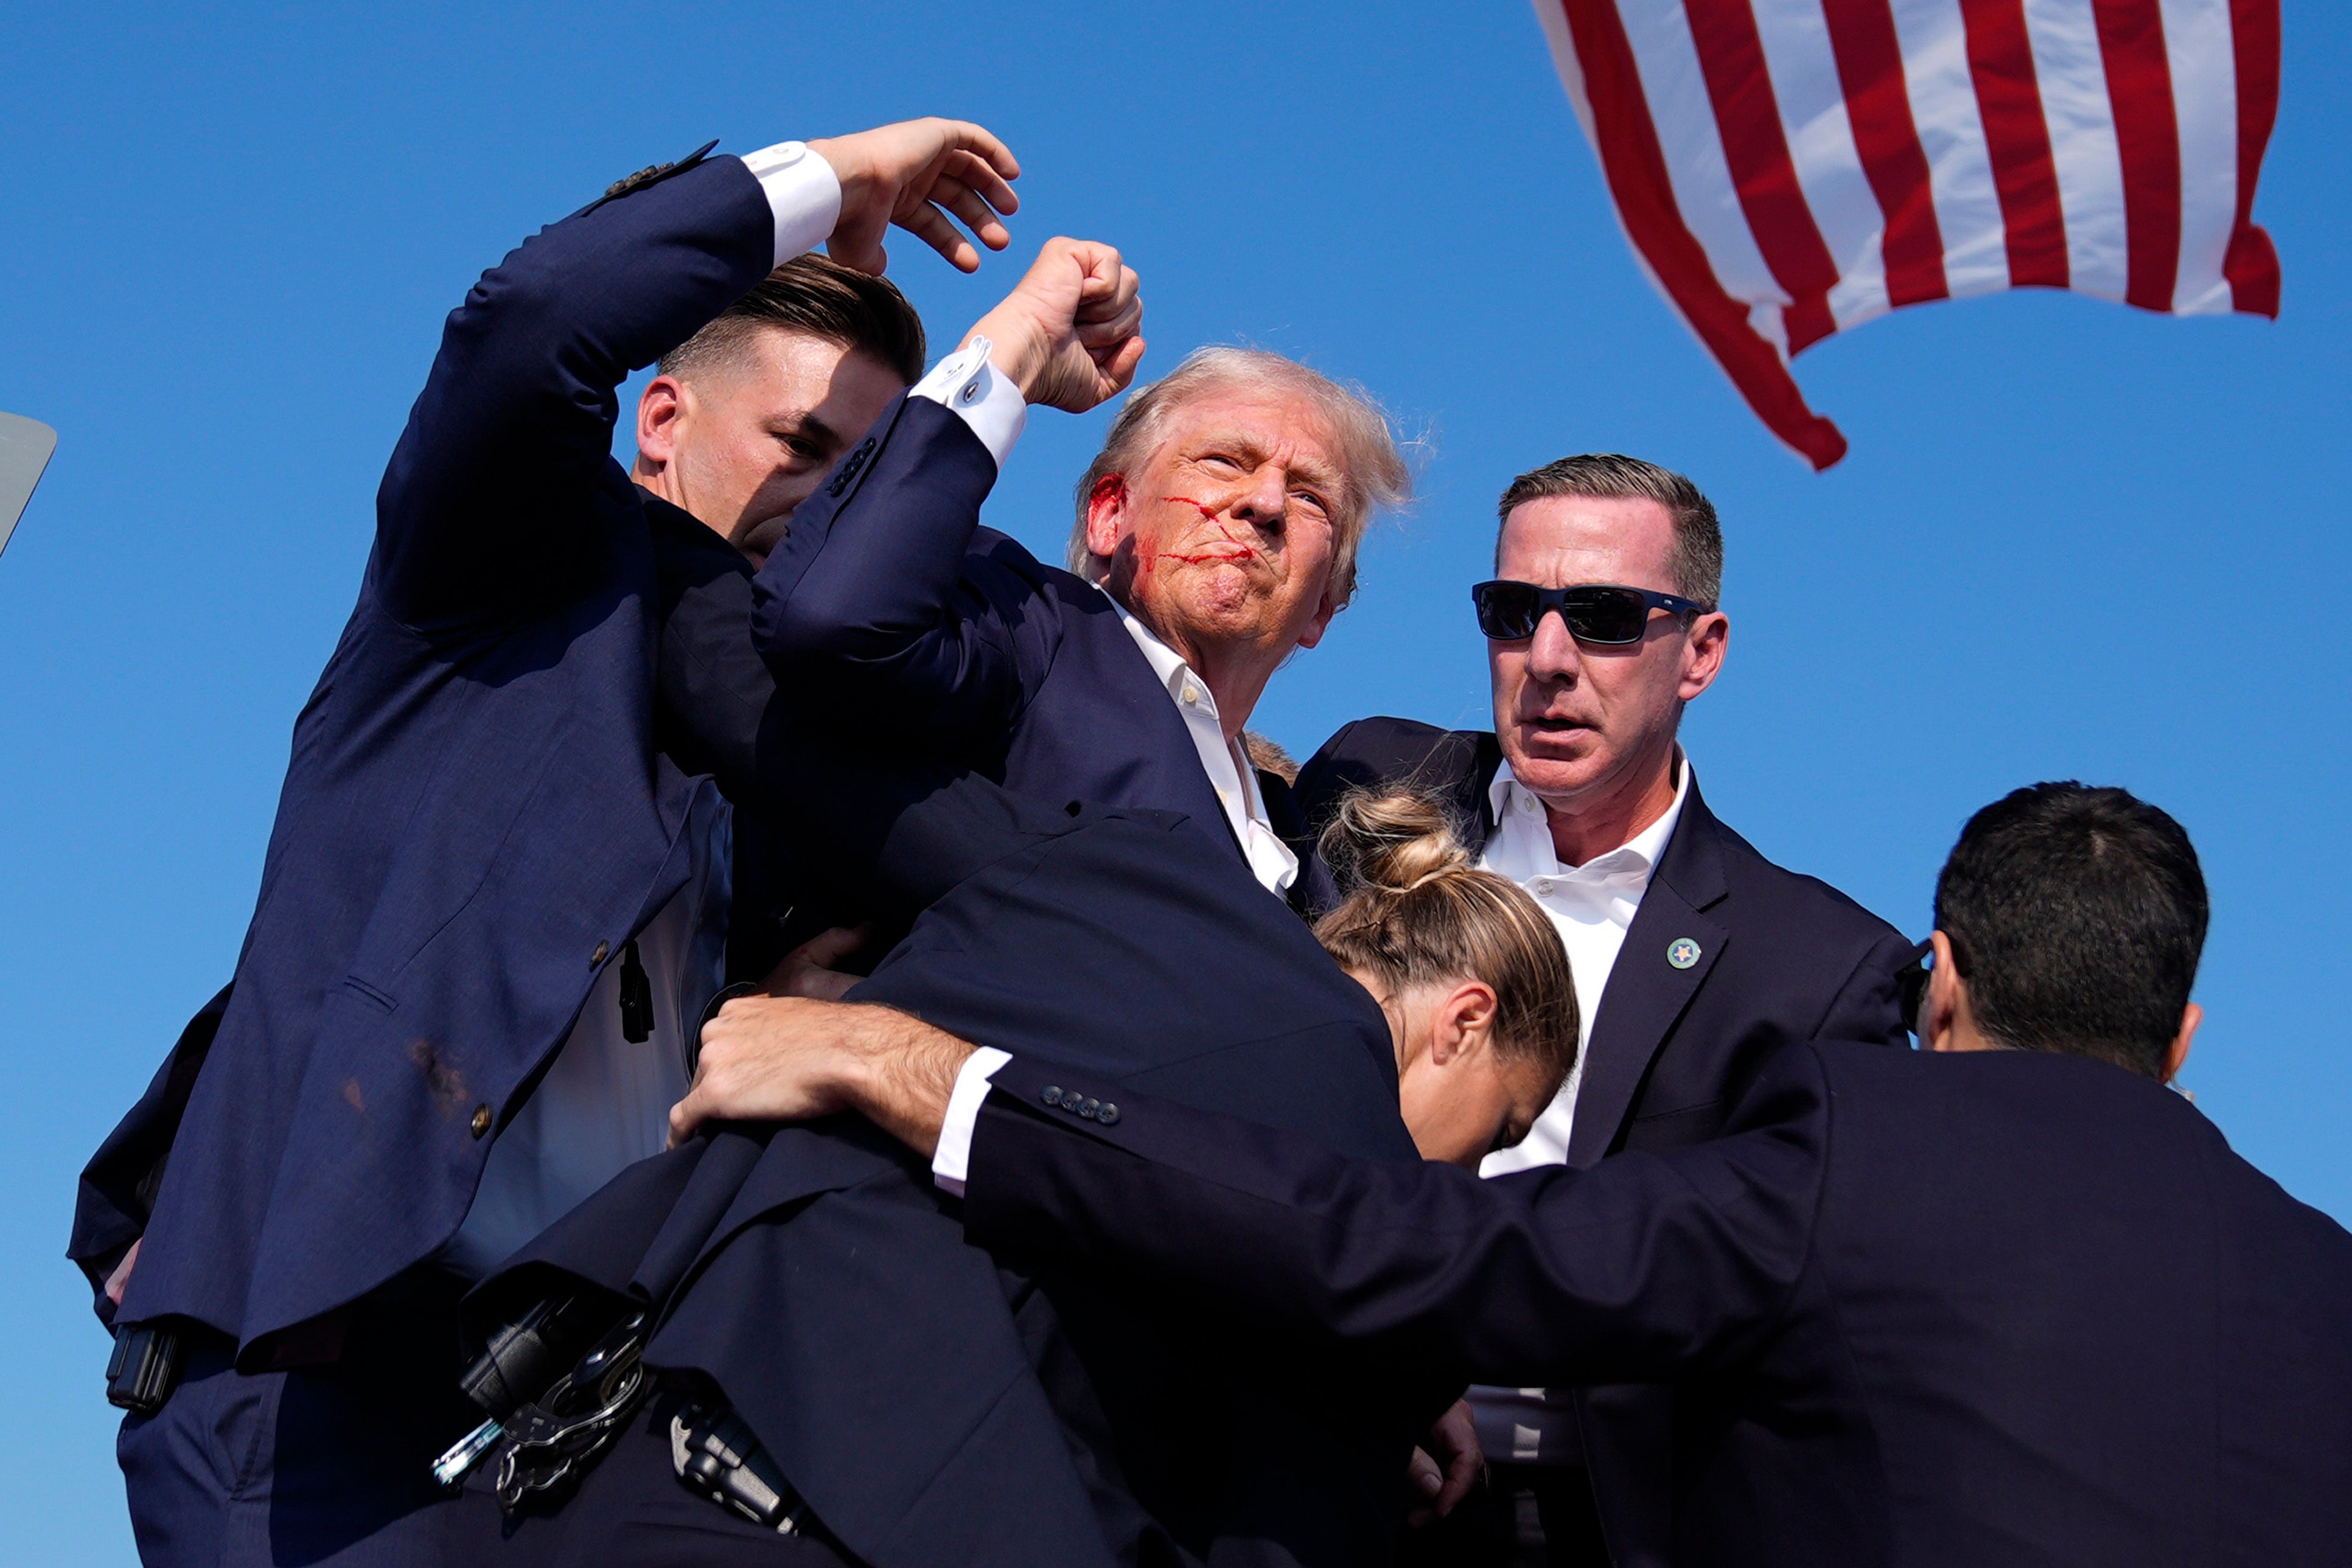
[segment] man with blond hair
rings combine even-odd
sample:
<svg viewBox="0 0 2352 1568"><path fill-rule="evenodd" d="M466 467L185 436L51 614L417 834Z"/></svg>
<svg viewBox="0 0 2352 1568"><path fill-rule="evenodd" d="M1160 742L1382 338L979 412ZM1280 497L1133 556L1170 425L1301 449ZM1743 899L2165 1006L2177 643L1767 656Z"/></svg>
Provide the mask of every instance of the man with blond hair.
<svg viewBox="0 0 2352 1568"><path fill-rule="evenodd" d="M964 342L970 374L941 409L912 405L850 454L830 485L798 510L756 580L755 640L800 714L854 736L885 774L918 780L961 768L1067 810L1149 811L1170 837L1169 862L1192 865L1202 900L1315 897L1285 836L1300 826L1285 781L1253 767L1243 729L1274 671L1297 648L1314 646L1353 591L1356 549L1370 513L1404 497L1409 476L1381 413L1364 397L1282 356L1235 348L1204 349L1129 399L1078 488L1069 571L1046 565L978 518L998 465L973 430L992 422L947 416L1056 383L1035 368L1053 321L1074 321L1095 359L1065 366L1077 379L1129 370L1140 348L1096 325L1087 302L1131 277L1105 246L1049 247L1038 268ZM1338 1565L1376 1560L1364 1521L1392 1519L1413 1437L1443 1399L1352 1367L1309 1376L1260 1335L1195 1317L1097 1276L1073 1275L1045 1260L1038 1287L1071 1335L1071 1354L1045 1357L1037 1370L1073 1440L1106 1456L1103 1487L1124 1491L1193 1561ZM1288 1126L1313 1106L1323 1139L1368 1157L1411 1160L1414 1150L1390 1094L1365 1101L1361 1042L1337 1030L1292 1030L1153 1070L1150 1082L1177 1099ZM789 1052L793 1041L764 1033L752 1003L729 1008L736 1059ZM877 888L809 885L808 898L844 915L888 905ZM855 979L803 967L792 984L805 994L838 994ZM836 958L853 939L834 932L802 949L808 959ZM1007 1008L1047 1005L1008 992Z"/></svg>
<svg viewBox="0 0 2352 1568"><path fill-rule="evenodd" d="M1295 650L1316 645L1354 590L1356 549L1371 512L1405 497L1410 477L1381 413L1366 398L1294 361L1262 350L1209 347L1131 396L1079 486L1068 572L1051 568L977 518L996 465L962 421L929 420L919 433L889 428L857 451L830 489L804 507L759 579L755 632L781 683L836 722L1042 797L1181 811L1233 848L1264 886L1297 903L1311 892L1286 838L1300 827L1285 782L1252 766L1241 735L1270 676ZM1082 246L1076 272L1037 270L966 340L976 370L960 398L1005 397L1003 382L1033 381L1051 288L1075 275L1107 291L1122 271L1115 252ZM911 493L874 479L925 470L928 509L860 510L860 495ZM1121 352L1106 333L1097 353Z"/></svg>

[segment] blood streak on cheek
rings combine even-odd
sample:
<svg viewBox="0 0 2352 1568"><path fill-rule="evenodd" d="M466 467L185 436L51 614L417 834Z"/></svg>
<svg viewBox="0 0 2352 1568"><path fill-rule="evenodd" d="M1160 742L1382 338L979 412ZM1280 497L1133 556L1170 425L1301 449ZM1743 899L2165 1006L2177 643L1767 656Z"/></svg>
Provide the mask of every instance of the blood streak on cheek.
<svg viewBox="0 0 2352 1568"><path fill-rule="evenodd" d="M1235 548L1232 553L1212 553L1184 554L1164 551L1160 556L1195 565L1214 561L1239 563L1256 559L1258 553L1254 547L1237 537L1216 509L1190 497L1169 496L1160 498L1167 503L1190 507L1198 510L1205 520L1216 528L1226 542Z"/></svg>

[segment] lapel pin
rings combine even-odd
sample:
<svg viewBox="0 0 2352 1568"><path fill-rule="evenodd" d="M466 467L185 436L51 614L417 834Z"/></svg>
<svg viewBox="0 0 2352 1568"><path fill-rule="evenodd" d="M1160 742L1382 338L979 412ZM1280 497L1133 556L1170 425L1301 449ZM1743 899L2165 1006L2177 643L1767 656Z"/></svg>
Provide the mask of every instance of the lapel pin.
<svg viewBox="0 0 2352 1568"><path fill-rule="evenodd" d="M1685 970L1695 967L1703 952L1698 942L1685 936L1675 939L1666 949L1667 961L1674 968Z"/></svg>

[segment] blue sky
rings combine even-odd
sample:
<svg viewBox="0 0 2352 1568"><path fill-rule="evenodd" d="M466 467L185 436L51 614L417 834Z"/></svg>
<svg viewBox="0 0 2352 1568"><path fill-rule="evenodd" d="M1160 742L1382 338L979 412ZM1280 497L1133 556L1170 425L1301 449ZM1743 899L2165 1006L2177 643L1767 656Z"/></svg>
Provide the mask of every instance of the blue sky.
<svg viewBox="0 0 2352 1568"><path fill-rule="evenodd" d="M1257 724L1303 755L1344 720L1375 711L1483 724L1485 669L1463 590L1485 571L1494 497L1513 474L1570 451L1625 450L1689 472L1726 517L1731 660L1685 729L1710 802L1772 858L1827 878L1906 930L1925 929L1933 873L1969 812L2012 786L2052 777L2124 784L2176 814L2199 843L2215 904L2200 996L2209 1018L2184 1080L2238 1147L2306 1201L2352 1218L2345 1005L2352 706L2332 624L2348 578L2344 382L2352 368L2352 232L2342 191L2352 23L2315 4L2289 8L2285 100L2257 206L2284 259L2284 319L2172 321L2064 295L2020 295L1906 311L1806 355L1799 378L1853 443L1844 465L1818 477L1770 440L1638 272L1526 5L981 5L141 7L27 5L0 3L0 407L55 424L60 449L0 568L0 977L16 1088L0 1105L0 1337L15 1359L0 1406L0 1559L71 1564L131 1561L100 1379L108 1347L62 1251L75 1174L195 1006L229 973L248 913L293 719L349 608L368 542L373 489L449 308L505 249L628 172L719 136L729 151L940 111L991 124L1024 161L1015 252L965 280L902 237L894 274L950 342L1056 231L1118 243L1144 276L1152 375L1198 342L1254 342L1367 384L1424 441L1418 506L1370 539L1360 602L1273 685ZM1069 492L1105 421L1039 415L991 504L990 521L1058 557Z"/></svg>

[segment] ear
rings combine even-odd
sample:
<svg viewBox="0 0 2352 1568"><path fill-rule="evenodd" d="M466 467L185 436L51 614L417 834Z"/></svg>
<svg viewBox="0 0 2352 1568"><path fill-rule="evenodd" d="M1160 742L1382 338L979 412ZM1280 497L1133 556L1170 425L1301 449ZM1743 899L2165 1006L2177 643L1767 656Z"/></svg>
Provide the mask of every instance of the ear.
<svg viewBox="0 0 2352 1568"><path fill-rule="evenodd" d="M1484 982L1475 979L1459 982L1452 991L1437 1001L1432 1011L1432 1061L1441 1067L1472 1057L1488 1042L1495 1018L1496 1000L1495 990Z"/></svg>
<svg viewBox="0 0 2352 1568"><path fill-rule="evenodd" d="M1685 703L1706 692L1721 671L1727 649L1728 618L1718 610L1696 616L1687 636L1684 669L1677 695Z"/></svg>
<svg viewBox="0 0 2352 1568"><path fill-rule="evenodd" d="M677 378L661 374L649 382L642 393L636 413L635 434L640 465L666 465L675 458L679 424L688 411L686 389Z"/></svg>
<svg viewBox="0 0 2352 1568"><path fill-rule="evenodd" d="M1089 552L1107 560L1114 557L1130 525L1129 492L1124 475L1109 474L1097 480L1087 496L1087 538Z"/></svg>
<svg viewBox="0 0 2352 1568"><path fill-rule="evenodd" d="M2166 1053L2162 1080L2168 1085L2174 1082L2189 1054L2194 1035L2202 1021L2203 1009L2192 1001L2185 1006L2180 1029Z"/></svg>
<svg viewBox="0 0 2352 1568"><path fill-rule="evenodd" d="M1948 936L1939 929L1929 936L1933 956L1927 991L1920 1008L1918 1036L1920 1049L1930 1051L1957 1051L1958 1024L1968 1005L1965 982L1958 973Z"/></svg>

